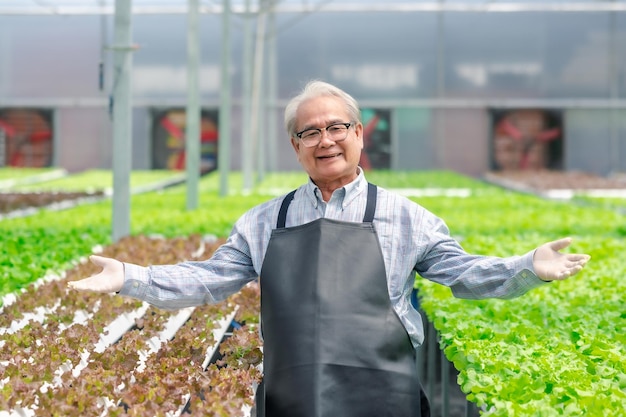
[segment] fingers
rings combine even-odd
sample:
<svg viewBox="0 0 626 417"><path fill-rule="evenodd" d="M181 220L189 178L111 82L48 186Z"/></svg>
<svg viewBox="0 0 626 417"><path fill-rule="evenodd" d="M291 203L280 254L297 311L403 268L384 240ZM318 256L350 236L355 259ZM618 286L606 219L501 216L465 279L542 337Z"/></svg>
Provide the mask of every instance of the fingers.
<svg viewBox="0 0 626 417"><path fill-rule="evenodd" d="M573 238L569 237L564 237L566 238L559 239L548 243L548 246L555 251L559 251L567 247L571 244Z"/></svg>
<svg viewBox="0 0 626 417"><path fill-rule="evenodd" d="M583 265L587 263L590 259L590 255L586 254L572 253L565 253L559 255L564 256L567 261L575 263L578 265ZM546 244L552 251L558 252L567 247L572 243L572 237L567 237L550 242Z"/></svg>
<svg viewBox="0 0 626 417"><path fill-rule="evenodd" d="M591 258L590 256L585 254L580 254L582 255L577 255L573 258L571 258L569 259L580 265L585 265Z"/></svg>
<svg viewBox="0 0 626 417"><path fill-rule="evenodd" d="M86 278L79 280L73 281L69 281L67 284L68 288L76 290L80 290L82 291L91 289L91 282L93 281L92 277L88 277L90 278ZM104 268L104 264L106 263L106 258L96 255L90 255L89 259L93 264Z"/></svg>
<svg viewBox="0 0 626 417"><path fill-rule="evenodd" d="M90 254L89 259L93 264L98 266L103 267L105 266L109 258L104 257L97 255L91 255Z"/></svg>
<svg viewBox="0 0 626 417"><path fill-rule="evenodd" d="M583 265L577 265L570 267L562 271L558 274L556 279L561 280L563 280L575 275L583 269Z"/></svg>
<svg viewBox="0 0 626 417"><path fill-rule="evenodd" d="M580 262L576 262L572 263L569 263L565 265L565 268L569 269L573 269L582 270L585 264L586 263Z"/></svg>
<svg viewBox="0 0 626 417"><path fill-rule="evenodd" d="M581 271L582 271L584 267L590 258L590 255L574 255L569 257L563 266L563 269L555 274L557 280L563 280L575 275Z"/></svg>
<svg viewBox="0 0 626 417"><path fill-rule="evenodd" d="M565 256L565 261L567 266L585 265L590 259L590 256L585 254L569 254Z"/></svg>
<svg viewBox="0 0 626 417"><path fill-rule="evenodd" d="M102 274L98 274L90 277L75 281L69 281L67 284L68 288L81 291L88 291L106 293L118 292L121 288L123 279L107 276L102 276Z"/></svg>
<svg viewBox="0 0 626 417"><path fill-rule="evenodd" d="M577 262L586 262L590 259L590 255L586 254L567 254L566 256L568 261Z"/></svg>
<svg viewBox="0 0 626 417"><path fill-rule="evenodd" d="M88 286L84 281L88 280L86 279L82 279L84 280L73 281L69 281L67 284L68 288L76 290L87 290Z"/></svg>
<svg viewBox="0 0 626 417"><path fill-rule="evenodd" d="M86 291L105 292L116 292L120 290L124 281L124 273L123 264L115 259L94 255L88 257L93 264L102 268L101 271L87 278L75 281L69 281L67 284L70 289Z"/></svg>
<svg viewBox="0 0 626 417"><path fill-rule="evenodd" d="M68 288L76 290L84 291L87 290L92 290L94 286L95 280L93 277L88 277L90 278L86 278L79 280L73 281L69 281L67 284Z"/></svg>

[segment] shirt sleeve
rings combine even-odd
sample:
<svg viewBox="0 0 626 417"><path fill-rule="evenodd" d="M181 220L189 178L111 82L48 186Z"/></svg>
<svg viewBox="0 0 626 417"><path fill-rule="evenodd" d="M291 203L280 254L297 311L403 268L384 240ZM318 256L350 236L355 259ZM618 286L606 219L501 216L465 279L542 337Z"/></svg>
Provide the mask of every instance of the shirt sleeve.
<svg viewBox="0 0 626 417"><path fill-rule="evenodd" d="M125 282L119 293L131 297L145 301L160 308L171 310L187 307L220 302L241 289L245 285L258 277L252 263L248 242L239 231L239 226L235 225L226 243L218 248L209 260L184 262L173 265L157 265L145 267L125 262Z"/></svg>
<svg viewBox="0 0 626 417"><path fill-rule="evenodd" d="M423 248L423 255L414 267L420 276L451 288L454 297L470 299L495 298L509 299L521 296L532 289L547 284L534 273L533 264L534 250L521 256L501 257L475 255L467 253L456 240L449 235L449 230L443 221L434 215L429 214L425 217L426 225L422 240Z"/></svg>

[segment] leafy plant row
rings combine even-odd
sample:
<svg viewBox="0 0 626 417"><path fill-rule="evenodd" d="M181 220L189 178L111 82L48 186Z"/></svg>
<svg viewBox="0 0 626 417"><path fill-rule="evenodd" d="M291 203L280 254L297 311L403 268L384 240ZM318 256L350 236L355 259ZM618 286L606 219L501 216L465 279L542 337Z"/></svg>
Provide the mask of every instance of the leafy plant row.
<svg viewBox="0 0 626 417"><path fill-rule="evenodd" d="M83 192L62 192L46 193L36 192L32 193L22 192L2 192L0 195L0 214L20 210L24 211L28 209L44 207L65 202L96 197L103 194L100 192L89 193Z"/></svg>
<svg viewBox="0 0 626 417"><path fill-rule="evenodd" d="M56 177L49 174L47 179L44 171L40 173L30 170L25 171L21 168L11 170L19 180L11 187L11 191L28 192L85 192L90 193L101 192L110 192L113 186L113 172L109 170L89 170ZM153 184L162 183L179 182L185 179L184 172L168 170L137 170L130 173L129 184L131 189L139 189ZM38 178L42 179L38 181L34 181Z"/></svg>
<svg viewBox="0 0 626 417"><path fill-rule="evenodd" d="M439 332L441 347L459 371L459 384L468 397L484 410L484 415L505 416L551 416L574 415L596 416L623 415L626 409L626 368L620 359L626 354L624 334L626 323L626 299L622 277L626 274L626 266L619 260L626 247L626 225L623 212L598 205L549 201L532 196L503 191L495 193L475 193L468 199L419 199L420 203L445 218L451 230L468 251L488 255L507 256L525 253L543 242L570 235L575 239L568 251L589 253L593 258L583 272L567 281L551 283L514 300L490 300L472 301L455 299L448 289L419 278L416 282L420 292L421 305Z"/></svg>
<svg viewBox="0 0 626 417"><path fill-rule="evenodd" d="M626 354L626 301L624 297L626 285L621 278L626 271L619 257L626 249L626 242L622 239L608 239L593 235L576 244L576 248L593 254L592 264L579 276L563 282L554 282L514 300L491 300L473 301L454 299L448 289L423 280L417 282L421 295L422 306L439 332L441 347L460 372L459 383L469 399L485 409L484 415L503 416L559 416L563 415L610 416L623 415L626 405L626 365L623 359ZM516 239L508 245L512 250L523 251L528 242ZM480 251L490 251L490 246L481 247L479 241L473 241L469 248Z"/></svg>
<svg viewBox="0 0 626 417"><path fill-rule="evenodd" d="M0 243L6 250L6 256L0 259L0 295L14 291L47 274L61 271L71 266L73 261L90 252L92 245L110 243L111 217L112 209L110 200L57 212L42 211L26 218L16 218L0 221ZM307 179L301 172L272 173L255 185L254 192L247 196L233 194L225 197L220 196L220 174L216 172L202 178L199 185L200 197L200 208L192 211L186 210L186 189L184 185L169 188L161 192L153 192L131 196L131 234L160 234L171 237L196 233L226 236L237 218L248 209L270 198L277 189L291 190ZM374 171L367 174L370 181L394 188L410 187L463 186L498 192L498 189L450 172L400 172ZM86 188L88 184L103 184L110 180L110 173L105 173L101 179L94 178L94 172L88 172L89 180L87 184L77 181ZM237 172L229 177L230 190L241 190L242 176ZM61 181L69 189L79 189L71 181L81 175L71 175Z"/></svg>
<svg viewBox="0 0 626 417"><path fill-rule="evenodd" d="M26 168L0 167L0 190L7 190L33 183L38 183L64 177L68 174L66 170L57 168Z"/></svg>
<svg viewBox="0 0 626 417"><path fill-rule="evenodd" d="M67 291L67 280L78 279L96 272L90 263L80 263L63 278L32 286L13 303L4 307L0 329L2 336L0 347L0 409L18 414L73 416L98 415L175 415L191 409L194 415L223 416L243 415L243 411L252 407L254 386L260 381L260 373L256 366L261 362L261 350L257 327L259 287L248 286L241 293L224 303L194 309L171 340L163 338L164 331L180 312L163 311L122 297ZM202 259L210 256L218 243L208 243L195 235L187 239L129 238L104 248L104 255L141 264L170 263L187 259ZM234 318L243 325L221 344L219 357L210 358L210 347L221 340L214 340L212 330L221 322ZM134 325L119 338L105 342L109 333L116 330L115 319L138 311ZM200 257L192 258L193 253L200 254L199 248L205 248Z"/></svg>
<svg viewBox="0 0 626 417"><path fill-rule="evenodd" d="M624 353L623 333L624 307L623 290L618 278L624 275L624 267L618 260L623 249L626 229L622 214L613 210L549 201L508 191L463 177L455 184L456 174L404 173L398 176L385 172L366 173L370 181L389 188L410 187L434 187L440 175L444 186L471 188L470 197L463 198L419 197L417 201L446 220L452 232L468 251L503 256L526 253L540 243L567 235L575 237L573 251L590 253L593 259L584 272L569 281L550 284L513 301L467 301L454 299L446 289L418 279L423 307L441 334L443 349L461 372L460 384L471 399L493 415L607 415L625 404L620 394L623 371L613 358ZM277 186L291 189L301 182L302 174L282 174L277 177L269 176L249 196L218 197L219 177L212 175L201 179L201 208L193 211L185 211L185 187L174 187L162 192L134 196L131 204L133 234L159 234L170 236L198 233L225 236L234 222L247 208L266 200ZM61 242L69 242L66 255L51 258L47 265L63 265L87 253L93 242L107 242L111 207L106 202L93 205L52 214L43 213L29 218L0 222L3 234L20 240L13 257L20 271L29 271L24 283L45 274L35 268L50 248L63 247ZM599 401L593 401L585 394L587 389L597 390L613 400L604 402L610 413L597 414ZM559 373L553 363L562 367L568 362L575 371ZM22 245L32 250L30 259L18 250ZM241 178L233 175L232 183L236 184ZM563 360L578 355L579 361ZM529 381L539 381L529 389Z"/></svg>
<svg viewBox="0 0 626 417"><path fill-rule="evenodd" d="M48 273L57 273L71 267L73 262L88 253L94 245L110 243L112 205L110 201L101 202L57 212L45 210L24 218L3 219L0 223L0 244L5 250L6 256L0 258L0 295L16 291ZM131 196L131 234L159 234L171 237L196 233L226 236L238 217L253 206L267 200L278 186L289 191L307 179L300 172L271 174L255 187L256 192L248 196L234 195L220 197L219 172L200 179L200 208L192 211L186 210L186 189L184 185L173 187L161 192L154 192ZM440 175L442 184L453 185L455 177L462 185L472 182L465 177L451 173L400 173L393 175L387 172L371 172L372 181L383 182L397 188L405 187L436 186L436 178ZM233 190L241 185L241 174L233 174L230 180ZM93 179L90 172L90 184L101 184L107 181L108 175L99 180ZM68 181L76 176L71 176L63 181ZM476 181L474 187L482 184Z"/></svg>

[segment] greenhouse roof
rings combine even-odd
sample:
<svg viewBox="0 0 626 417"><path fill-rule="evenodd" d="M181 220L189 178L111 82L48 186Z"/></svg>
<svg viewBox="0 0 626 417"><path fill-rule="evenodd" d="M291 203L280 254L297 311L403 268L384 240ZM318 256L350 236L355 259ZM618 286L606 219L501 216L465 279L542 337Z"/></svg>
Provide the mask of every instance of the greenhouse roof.
<svg viewBox="0 0 626 417"><path fill-rule="evenodd" d="M274 12L360 12L414 11L435 12L439 11L458 12L484 12L563 11L582 12L626 11L626 0L585 1L569 0L553 0L549 1L539 0L512 1L482 0L447 1L403 0L386 1L382 0L354 0L350 1L332 0L230 0L233 12L244 12L247 3L251 4L252 11L257 10L260 2L273 3ZM22 15L39 14L62 15L85 14L112 14L115 9L115 0L0 0L0 15ZM188 0L132 0L133 14L174 14L187 13ZM221 13L223 5L223 0L199 0L200 13Z"/></svg>

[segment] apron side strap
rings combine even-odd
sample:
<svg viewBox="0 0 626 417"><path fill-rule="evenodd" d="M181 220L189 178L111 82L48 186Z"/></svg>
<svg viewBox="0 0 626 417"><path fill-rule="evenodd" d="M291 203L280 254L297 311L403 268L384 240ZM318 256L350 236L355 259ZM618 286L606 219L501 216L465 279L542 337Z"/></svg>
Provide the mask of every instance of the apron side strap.
<svg viewBox="0 0 626 417"><path fill-rule="evenodd" d="M368 189L367 204L363 220L364 223L371 223L373 220L376 207L377 195L377 186L368 182Z"/></svg>
<svg viewBox="0 0 626 417"><path fill-rule="evenodd" d="M290 204L294 197L296 190L294 190L285 196L285 197L282 202L279 213L277 223L277 228L284 228L286 223L286 216L288 208Z"/></svg>

